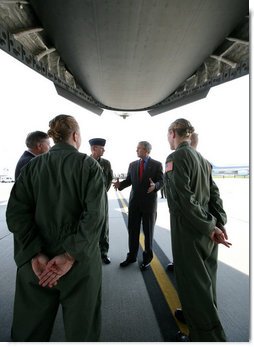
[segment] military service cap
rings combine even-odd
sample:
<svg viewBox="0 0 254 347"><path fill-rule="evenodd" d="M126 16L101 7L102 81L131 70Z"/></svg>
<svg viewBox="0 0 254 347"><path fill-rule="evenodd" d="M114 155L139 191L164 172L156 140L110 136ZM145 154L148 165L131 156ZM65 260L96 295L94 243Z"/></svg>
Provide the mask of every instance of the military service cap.
<svg viewBox="0 0 254 347"><path fill-rule="evenodd" d="M101 146L105 146L106 140L102 138L92 138L94 139L90 139L89 142L89 143L91 146L96 145Z"/></svg>

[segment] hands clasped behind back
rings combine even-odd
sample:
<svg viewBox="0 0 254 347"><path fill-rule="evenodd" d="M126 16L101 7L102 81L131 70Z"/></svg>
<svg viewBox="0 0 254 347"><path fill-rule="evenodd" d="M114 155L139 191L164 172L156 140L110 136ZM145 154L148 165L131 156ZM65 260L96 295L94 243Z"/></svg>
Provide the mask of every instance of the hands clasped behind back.
<svg viewBox="0 0 254 347"><path fill-rule="evenodd" d="M35 274L39 279L39 284L43 287L47 286L51 288L57 285L59 279L63 276L70 271L75 261L76 260L66 253L62 254L56 256L50 260L46 255L40 253L35 257L33 258L31 264L32 264L32 268Z"/></svg>

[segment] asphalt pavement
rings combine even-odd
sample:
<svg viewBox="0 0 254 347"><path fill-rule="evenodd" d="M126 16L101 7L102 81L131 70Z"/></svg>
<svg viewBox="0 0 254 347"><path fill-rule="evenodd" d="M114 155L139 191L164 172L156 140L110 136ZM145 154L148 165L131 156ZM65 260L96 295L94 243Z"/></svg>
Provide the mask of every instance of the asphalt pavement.
<svg viewBox="0 0 254 347"><path fill-rule="evenodd" d="M127 230L123 210L119 203L119 197L111 187L108 195L109 199L110 245L109 255L112 261L110 265L103 265L102 329L101 342L157 342L170 341L170 330L173 335L179 327L170 315L170 308L164 303L166 295L161 288L158 292L154 267L145 275L141 273L137 263L123 270L119 267L119 263L125 259L127 251ZM224 207L228 215L228 222L226 226L230 240L233 246L229 249L220 245L219 256L218 281L217 288L219 313L229 342L250 342L250 294L249 271L249 179L216 179L224 202ZM0 183L0 342L9 342L12 316L16 268L13 258L13 247L12 236L6 225L5 218L6 205L12 184ZM170 220L166 200L158 196L158 216L155 229L156 255L163 269L168 261L172 259L169 225ZM51 340L53 342L64 342L64 332L61 314L61 310L59 310ZM121 192L128 202L129 188ZM172 275L166 279L174 284ZM169 323L165 324L165 320L169 319Z"/></svg>

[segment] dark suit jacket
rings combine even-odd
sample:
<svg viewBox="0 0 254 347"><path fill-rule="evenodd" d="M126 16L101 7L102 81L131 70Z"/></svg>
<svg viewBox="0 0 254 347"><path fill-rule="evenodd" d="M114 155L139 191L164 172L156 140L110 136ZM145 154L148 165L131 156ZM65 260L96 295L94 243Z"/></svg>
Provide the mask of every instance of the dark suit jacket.
<svg viewBox="0 0 254 347"><path fill-rule="evenodd" d="M132 185L132 189L130 194L129 203L129 208L138 208L145 212L156 212L157 208L157 192L162 188L163 184L163 172L162 165L159 161L149 158L145 169L143 175L141 183L139 177L139 166L140 160L137 160L131 163L130 163L126 179L120 182L119 190L122 190L128 186ZM149 177L155 184L155 190L148 194L147 191L150 185Z"/></svg>
<svg viewBox="0 0 254 347"><path fill-rule="evenodd" d="M25 151L20 158L16 166L15 173L15 181L16 181L18 177L23 166L25 166L29 161L35 157L35 155L28 151Z"/></svg>

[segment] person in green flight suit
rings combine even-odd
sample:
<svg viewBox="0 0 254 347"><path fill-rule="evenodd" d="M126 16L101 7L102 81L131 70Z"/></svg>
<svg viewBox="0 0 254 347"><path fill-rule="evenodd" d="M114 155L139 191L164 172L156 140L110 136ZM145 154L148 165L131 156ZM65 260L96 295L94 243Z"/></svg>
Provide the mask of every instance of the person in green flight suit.
<svg viewBox="0 0 254 347"><path fill-rule="evenodd" d="M100 336L101 318L101 263L99 247L99 239L105 218L105 189L101 167L91 157L78 151L81 143L81 137L78 122L70 115L59 115L50 121L48 135L53 138L55 144L48 152L34 158L23 168L11 192L6 211L7 224L14 237L14 258L17 265L16 286L12 327L12 341L17 342L48 342L50 338L59 305L62 306L66 342L98 341Z"/></svg>
<svg viewBox="0 0 254 347"><path fill-rule="evenodd" d="M174 267L178 293L189 330L189 340L195 342L213 342L226 341L226 337L218 315L216 295L216 283L218 248L219 243L230 247L225 227L227 219L220 196L218 187L212 179L210 163L202 157L200 153L190 146L191 135L195 130L187 119L178 119L169 126L168 133L168 139L172 153L166 158L165 178L166 195L170 213L170 221Z"/></svg>
<svg viewBox="0 0 254 347"><path fill-rule="evenodd" d="M94 138L89 140L89 142L91 149L91 156L98 162L102 169L104 178L105 187L107 192L108 192L111 186L113 177L113 172L111 168L111 164L109 160L102 158L104 153L105 149L106 140L102 138ZM106 209L105 213L106 217L104 226L103 226L100 238L99 244L101 252L101 258L104 264L109 264L112 262L108 256L109 244L109 232L108 209L108 201L106 197Z"/></svg>

